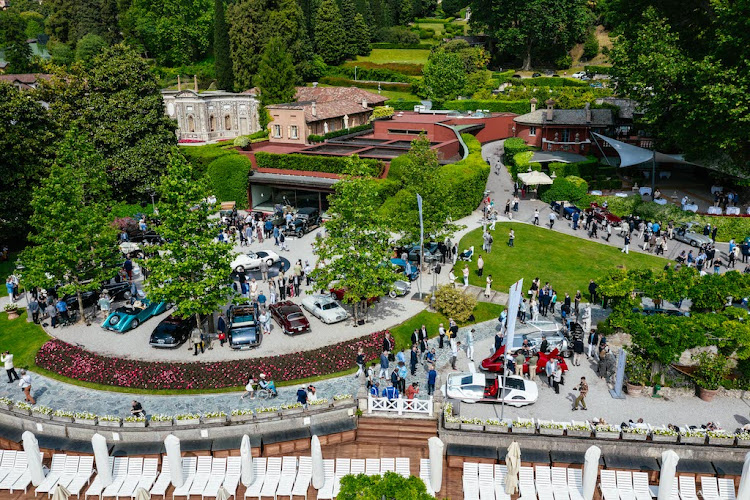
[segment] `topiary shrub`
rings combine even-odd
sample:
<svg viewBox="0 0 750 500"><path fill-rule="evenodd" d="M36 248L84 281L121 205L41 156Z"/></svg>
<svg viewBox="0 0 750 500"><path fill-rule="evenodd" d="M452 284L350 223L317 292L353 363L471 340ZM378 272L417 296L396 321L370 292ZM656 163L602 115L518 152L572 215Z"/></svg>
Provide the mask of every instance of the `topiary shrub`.
<svg viewBox="0 0 750 500"><path fill-rule="evenodd" d="M238 210L247 208L248 200L248 175L252 166L250 161L245 155L233 154L220 157L210 163L207 170L213 192L219 201L236 201Z"/></svg>
<svg viewBox="0 0 750 500"><path fill-rule="evenodd" d="M350 158L346 157L320 156L297 154L281 154L259 151L255 153L256 162L259 168L283 169L290 170L311 171L338 174L342 174L348 169L350 162ZM358 161L369 168L368 174L374 177L380 177L384 167L382 162L374 159L362 159Z"/></svg>
<svg viewBox="0 0 750 500"><path fill-rule="evenodd" d="M468 321L477 303L476 297L466 294L460 289L456 288L451 284L446 284L441 286L436 290L433 304L435 309L442 314L455 320L460 323Z"/></svg>
<svg viewBox="0 0 750 500"><path fill-rule="evenodd" d="M235 138L233 142L234 146L244 149L250 144L250 140L248 136L237 136L239 137Z"/></svg>
<svg viewBox="0 0 750 500"><path fill-rule="evenodd" d="M523 139L514 137L505 140L504 145L504 149L505 161L507 165L513 164L513 159L515 155L519 153L528 151L529 147Z"/></svg>
<svg viewBox="0 0 750 500"><path fill-rule="evenodd" d="M582 178L574 176L559 177L554 180L552 185L543 191L540 187L540 196L542 200L548 203L554 201L564 201L576 202L584 197L588 191L588 183Z"/></svg>

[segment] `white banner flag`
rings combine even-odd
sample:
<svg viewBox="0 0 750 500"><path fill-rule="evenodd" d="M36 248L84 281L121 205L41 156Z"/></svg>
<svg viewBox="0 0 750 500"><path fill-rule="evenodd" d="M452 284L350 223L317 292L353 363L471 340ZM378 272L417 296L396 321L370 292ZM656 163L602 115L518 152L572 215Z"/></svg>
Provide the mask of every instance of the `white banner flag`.
<svg viewBox="0 0 750 500"><path fill-rule="evenodd" d="M520 279L509 288L509 296L507 310L507 326L505 340L505 345L506 347L505 354L508 354L513 348L513 342L516 323L520 304L522 299L523 279Z"/></svg>

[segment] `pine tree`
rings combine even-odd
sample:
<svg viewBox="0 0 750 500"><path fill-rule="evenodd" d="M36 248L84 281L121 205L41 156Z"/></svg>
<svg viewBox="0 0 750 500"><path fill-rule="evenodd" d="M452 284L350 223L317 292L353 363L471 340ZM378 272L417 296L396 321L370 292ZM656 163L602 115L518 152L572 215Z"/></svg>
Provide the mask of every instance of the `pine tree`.
<svg viewBox="0 0 750 500"><path fill-rule="evenodd" d="M254 83L260 89L262 105L291 102L296 94L295 85L297 78L292 60L281 37L273 37L268 43L263 52Z"/></svg>
<svg viewBox="0 0 750 500"><path fill-rule="evenodd" d="M217 88L225 90L232 91L234 86L234 81L227 23L225 17L224 0L215 0L214 23L214 43L215 69L217 80Z"/></svg>
<svg viewBox="0 0 750 500"><path fill-rule="evenodd" d="M357 55L358 47L358 42L355 23L355 16L357 15L355 5L353 0L340 0L340 10L345 37L344 44L344 48L345 58L352 58Z"/></svg>
<svg viewBox="0 0 750 500"><path fill-rule="evenodd" d="M366 56L370 54L371 50L370 40L371 38L370 32L366 23L363 15L358 13L355 17L355 22L354 29L356 45L356 55Z"/></svg>
<svg viewBox="0 0 750 500"><path fill-rule="evenodd" d="M335 0L322 0L318 9L315 22L315 43L316 51L328 65L337 65L346 57L345 42L346 37L342 25L342 18Z"/></svg>
<svg viewBox="0 0 750 500"><path fill-rule="evenodd" d="M402 0L400 8L399 17L400 24L405 25L411 23L414 19L414 10L413 5L411 0Z"/></svg>

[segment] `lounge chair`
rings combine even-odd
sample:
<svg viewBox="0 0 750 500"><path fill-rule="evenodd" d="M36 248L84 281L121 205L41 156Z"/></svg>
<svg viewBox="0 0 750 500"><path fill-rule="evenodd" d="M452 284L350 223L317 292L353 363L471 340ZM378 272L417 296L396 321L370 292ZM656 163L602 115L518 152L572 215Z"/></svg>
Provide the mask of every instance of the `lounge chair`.
<svg viewBox="0 0 750 500"><path fill-rule="evenodd" d="M479 487L479 494L480 500L495 500L494 473L494 469L492 464L478 464L478 475L479 479L478 483Z"/></svg>
<svg viewBox="0 0 750 500"><path fill-rule="evenodd" d="M335 461L331 459L327 459L323 461L324 469L324 485L317 491L317 500L331 500L334 498L333 493L335 474Z"/></svg>
<svg viewBox="0 0 750 500"><path fill-rule="evenodd" d="M182 458L183 476L184 480L182 486L175 488L172 494L173 500L177 496L182 496L189 497L190 488L198 472L199 458L203 459L200 464L206 474L210 473L211 457L190 457L193 459L188 462L187 458Z"/></svg>
<svg viewBox="0 0 750 500"><path fill-rule="evenodd" d="M260 500L260 493L261 493L265 478L267 462L267 458L253 458L254 477L253 482L246 487L244 498L251 498L256 497Z"/></svg>
<svg viewBox="0 0 750 500"><path fill-rule="evenodd" d="M80 493L84 486L90 483L92 477L94 472L94 456L81 456L79 462L78 470L75 476L66 487L71 495L76 495L76 497L80 498Z"/></svg>
<svg viewBox="0 0 750 500"><path fill-rule="evenodd" d="M299 458L297 474L292 490L290 499L295 496L303 496L307 499L307 493L311 482L312 474L312 457L303 456Z"/></svg>
<svg viewBox="0 0 750 500"><path fill-rule="evenodd" d="M462 479L464 500L480 500L479 493L479 483L478 464L470 462L463 462L463 475Z"/></svg>
<svg viewBox="0 0 750 500"><path fill-rule="evenodd" d="M110 461L112 462L112 475L113 481L121 477L123 481L127 474L128 461L128 457L118 457L116 458L110 457ZM97 476L86 491L85 498L89 496L96 496L100 498L105 488L101 481L101 476L97 474Z"/></svg>
<svg viewBox="0 0 750 500"><path fill-rule="evenodd" d="M276 491L281 478L282 458L278 457L269 457L267 461L267 466L265 478L259 497L276 497Z"/></svg>
<svg viewBox="0 0 750 500"><path fill-rule="evenodd" d="M276 497L291 497L292 491L297 474L297 457L291 456L285 456L282 460L282 468L281 475L276 492Z"/></svg>

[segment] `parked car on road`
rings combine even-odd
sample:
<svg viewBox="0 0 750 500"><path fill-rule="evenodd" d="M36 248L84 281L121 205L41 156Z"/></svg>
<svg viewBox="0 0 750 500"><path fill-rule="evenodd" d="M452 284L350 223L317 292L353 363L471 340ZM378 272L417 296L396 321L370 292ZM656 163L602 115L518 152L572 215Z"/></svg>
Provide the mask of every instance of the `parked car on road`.
<svg viewBox="0 0 750 500"><path fill-rule="evenodd" d="M320 211L316 208L300 208L297 212L295 217L292 222L292 227L291 231L295 234L297 238L301 238L305 234L306 234L321 226L322 220Z"/></svg>
<svg viewBox="0 0 750 500"><path fill-rule="evenodd" d="M310 330L310 325L308 320L299 306L288 300L272 304L269 308L272 316L282 329L285 334L292 335L306 332Z"/></svg>
<svg viewBox="0 0 750 500"><path fill-rule="evenodd" d="M526 380L522 377L514 376L501 377L479 373L460 373L448 375L446 385L446 396L467 403L503 403L515 407L519 407L535 403L538 399L538 388L535 382Z"/></svg>
<svg viewBox="0 0 750 500"><path fill-rule="evenodd" d="M258 347L262 341L262 333L255 317L255 307L251 304L240 304L230 306L228 313L228 341L231 348L236 349L248 349Z"/></svg>
<svg viewBox="0 0 750 500"><path fill-rule="evenodd" d="M186 342L196 324L195 316L192 315L187 318L180 318L172 314L160 322L150 335L149 345L156 348L175 348Z"/></svg>
<svg viewBox="0 0 750 500"><path fill-rule="evenodd" d="M392 285L389 293L389 297L394 298L406 295L411 291L411 285L408 281L400 280L396 280Z"/></svg>
<svg viewBox="0 0 750 500"><path fill-rule="evenodd" d="M237 255L231 263L230 265L233 270L238 273L243 273L249 269L256 269L260 267L261 262L265 260L266 264L270 267L275 263L279 261L279 255L270 250L262 250L257 252L249 251Z"/></svg>
<svg viewBox="0 0 750 500"><path fill-rule="evenodd" d="M598 223L602 223L605 221L609 221L613 225L619 225L623 219L613 214L607 209L600 206L596 203L591 203L589 208L585 209L584 213L589 214L590 212Z"/></svg>
<svg viewBox="0 0 750 500"><path fill-rule="evenodd" d="M573 214L578 213L580 214L581 210L573 204L567 201L553 201L550 205L552 210L566 219L570 220L573 216Z"/></svg>
<svg viewBox="0 0 750 500"><path fill-rule="evenodd" d="M572 78L578 79L582 79L587 74L584 72L577 72L572 75Z"/></svg>
<svg viewBox="0 0 750 500"><path fill-rule="evenodd" d="M703 235L695 230L696 228L702 230L703 227L694 222L690 222L677 227L674 229L673 234L674 239L685 243L695 247L700 247L706 244L712 243L710 236Z"/></svg>
<svg viewBox="0 0 750 500"><path fill-rule="evenodd" d="M303 308L319 319L324 323L331 324L345 320L349 315L347 311L335 300L329 296L323 295L307 295L302 301Z"/></svg>
<svg viewBox="0 0 750 500"><path fill-rule="evenodd" d="M122 333L138 327L141 323L154 316L161 314L167 310L167 304L164 302L155 303L146 298L136 301L132 306L126 306L120 307L109 314L102 324L102 328Z"/></svg>

